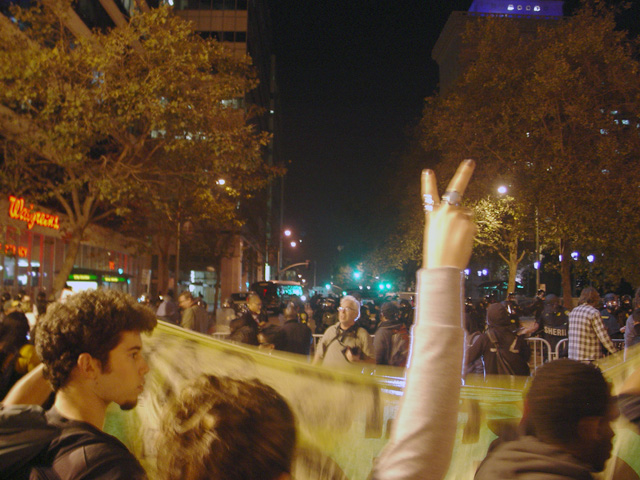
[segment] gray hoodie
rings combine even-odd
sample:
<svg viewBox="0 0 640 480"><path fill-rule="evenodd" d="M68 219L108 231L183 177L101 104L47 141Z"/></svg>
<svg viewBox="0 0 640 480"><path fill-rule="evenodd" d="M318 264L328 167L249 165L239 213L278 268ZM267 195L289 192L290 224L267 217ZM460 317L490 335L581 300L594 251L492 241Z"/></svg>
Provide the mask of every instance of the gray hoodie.
<svg viewBox="0 0 640 480"><path fill-rule="evenodd" d="M514 479L523 480L562 480L566 479L585 480L593 480L590 467L557 446L545 443L532 436L524 436L517 439L505 442L490 451L478 469L474 478L476 480Z"/></svg>

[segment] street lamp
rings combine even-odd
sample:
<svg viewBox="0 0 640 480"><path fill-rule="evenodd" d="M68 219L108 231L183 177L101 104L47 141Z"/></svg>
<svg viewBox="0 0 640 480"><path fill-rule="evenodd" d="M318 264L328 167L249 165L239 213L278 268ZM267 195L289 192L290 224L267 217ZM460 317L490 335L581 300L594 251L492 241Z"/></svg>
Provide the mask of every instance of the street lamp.
<svg viewBox="0 0 640 480"><path fill-rule="evenodd" d="M283 251L283 240L285 237L287 238L292 236L292 230L288 229L285 229L280 236L279 242L278 257L277 265L279 273L283 267L282 263ZM297 241L292 241L288 244L294 249L297 245ZM278 277L279 279L279 274Z"/></svg>
<svg viewBox="0 0 640 480"><path fill-rule="evenodd" d="M508 190L508 188L506 186L502 185L497 188L497 192L502 195L506 194Z"/></svg>

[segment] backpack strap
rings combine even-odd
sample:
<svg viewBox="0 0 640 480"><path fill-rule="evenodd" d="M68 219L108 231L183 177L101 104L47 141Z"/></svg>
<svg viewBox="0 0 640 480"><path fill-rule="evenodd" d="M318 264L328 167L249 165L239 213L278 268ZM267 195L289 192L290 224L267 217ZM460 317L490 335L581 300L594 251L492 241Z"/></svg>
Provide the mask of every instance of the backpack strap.
<svg viewBox="0 0 640 480"><path fill-rule="evenodd" d="M500 347L494 332L492 329L488 329L486 333L490 340L493 344L495 348L496 352L496 359L497 359L499 374L501 369L505 374L516 375L512 367L505 359L500 351Z"/></svg>

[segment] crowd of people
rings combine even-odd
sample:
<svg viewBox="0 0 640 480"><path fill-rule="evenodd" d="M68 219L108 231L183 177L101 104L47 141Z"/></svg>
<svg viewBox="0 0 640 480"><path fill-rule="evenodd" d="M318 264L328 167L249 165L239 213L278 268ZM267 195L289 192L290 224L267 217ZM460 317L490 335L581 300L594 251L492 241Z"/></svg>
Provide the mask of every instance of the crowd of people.
<svg viewBox="0 0 640 480"><path fill-rule="evenodd" d="M138 460L119 440L103 432L107 407L114 402L123 409L134 409L150 369L143 354L141 334L152 331L156 324L156 313L122 292L107 290L80 292L50 306L35 326L35 348L43 363L21 379L5 397L0 418L0 458L3 478L118 479L144 479L147 475ZM452 455L457 427L465 335L462 271L469 261L475 229L470 213L458 206L474 167L473 161L464 161L439 202L433 171L423 171L423 198L426 216L423 268L417 272L417 303L406 383L401 403L389 440L374 463L373 479L442 479L446 475ZM294 410L275 389L257 380L242 380L203 374L190 381L166 407L162 422L158 429L158 479L252 479L271 480L291 478L297 436ZM616 398L601 371L588 358L555 360L538 369L525 396L523 418L517 431L493 443L476 474L476 478L592 479L592 473L602 470L611 453L613 433L611 425L620 411L637 426L640 422L640 369L629 376ZM340 362L375 361L373 351L357 342L370 334L358 332L359 301L346 295L340 302L337 322L325 331L315 359L327 366L332 358ZM601 317L592 313L595 296L585 291L581 310L569 314L569 352L589 352L592 344L585 324ZM503 304L489 308L490 323L512 335L509 311ZM257 330L258 344L265 347L283 343L269 326ZM383 329L396 330L398 307L383 306ZM250 312L245 321L259 325L259 312ZM44 404L50 398L54 405L46 411L32 406ZM573 331L579 332L575 343L571 341Z"/></svg>

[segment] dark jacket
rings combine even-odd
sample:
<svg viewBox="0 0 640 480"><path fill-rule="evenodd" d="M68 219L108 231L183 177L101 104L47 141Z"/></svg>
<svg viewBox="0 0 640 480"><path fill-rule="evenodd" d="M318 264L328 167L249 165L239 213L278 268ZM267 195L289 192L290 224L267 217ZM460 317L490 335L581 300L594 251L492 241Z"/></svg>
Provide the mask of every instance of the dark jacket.
<svg viewBox="0 0 640 480"><path fill-rule="evenodd" d="M392 346L392 337L395 331L402 326L402 322L399 320L394 321L383 321L379 326L374 337L374 347L376 364L381 365L391 365L391 360L390 358Z"/></svg>
<svg viewBox="0 0 640 480"><path fill-rule="evenodd" d="M499 361L496 348L490 337L494 334L500 354L504 360L511 368L515 375L530 375L530 370L528 364L530 350L524 337L517 335L511 331L511 320L504 306L500 304L491 304L487 310L487 322L489 326L487 332L483 333L469 348L467 352L468 357L467 362L472 363L482 355L485 366L485 374L505 374L499 370Z"/></svg>
<svg viewBox="0 0 640 480"><path fill-rule="evenodd" d="M568 337L568 318L569 312L559 303L559 299L554 295L550 294L547 299L542 315L539 321L539 326L543 333L542 335L545 340L548 341L552 349L555 350L556 346L560 340Z"/></svg>
<svg viewBox="0 0 640 480"><path fill-rule="evenodd" d="M312 342L312 333L309 327L305 324L299 323L297 319L286 321L282 328L286 336L286 345L283 350L291 353L295 353L303 355L309 355Z"/></svg>
<svg viewBox="0 0 640 480"><path fill-rule="evenodd" d="M532 436L524 436L515 440L502 443L489 453L478 469L474 478L475 480L502 479L535 480L561 480L565 479L586 480L593 480L589 467L570 454L558 447L543 442Z"/></svg>
<svg viewBox="0 0 640 480"><path fill-rule="evenodd" d="M257 346L259 344L257 336L259 329L257 322L255 321L251 312L247 311L242 314L230 322L230 333L228 340Z"/></svg>

